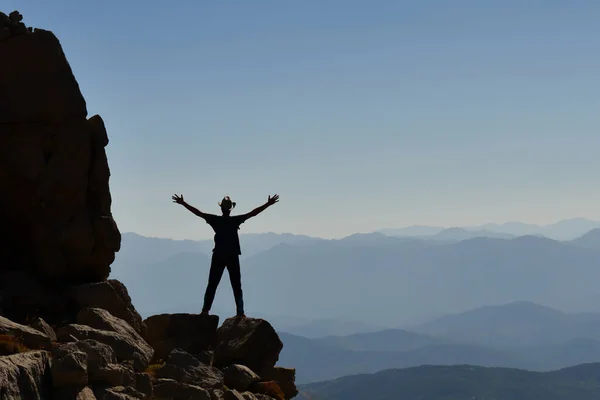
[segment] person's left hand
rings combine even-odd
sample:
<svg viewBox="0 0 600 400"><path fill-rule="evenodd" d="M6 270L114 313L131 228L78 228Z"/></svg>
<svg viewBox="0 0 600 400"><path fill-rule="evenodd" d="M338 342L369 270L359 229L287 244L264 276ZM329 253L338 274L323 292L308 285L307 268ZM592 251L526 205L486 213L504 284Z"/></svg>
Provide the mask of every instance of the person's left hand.
<svg viewBox="0 0 600 400"><path fill-rule="evenodd" d="M267 197L269 198L268 199L267 203L268 205L272 205L279 201L279 196L280 195L276 194L272 196Z"/></svg>

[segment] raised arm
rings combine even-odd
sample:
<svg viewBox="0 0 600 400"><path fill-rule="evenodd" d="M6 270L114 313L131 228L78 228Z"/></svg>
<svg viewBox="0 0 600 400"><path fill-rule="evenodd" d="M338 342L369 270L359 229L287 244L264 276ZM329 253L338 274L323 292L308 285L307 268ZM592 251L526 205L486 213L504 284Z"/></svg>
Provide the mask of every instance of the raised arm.
<svg viewBox="0 0 600 400"><path fill-rule="evenodd" d="M179 196L176 194L172 196L173 201L178 204L182 205L188 210L199 217L206 219L208 215L208 214L202 212L184 201L183 195L179 195Z"/></svg>
<svg viewBox="0 0 600 400"><path fill-rule="evenodd" d="M261 206L258 207L246 214L244 214L245 219L247 219L253 217L257 215L266 209L270 206L278 202L279 200L279 196L280 195L276 194L273 196L269 196L267 202Z"/></svg>

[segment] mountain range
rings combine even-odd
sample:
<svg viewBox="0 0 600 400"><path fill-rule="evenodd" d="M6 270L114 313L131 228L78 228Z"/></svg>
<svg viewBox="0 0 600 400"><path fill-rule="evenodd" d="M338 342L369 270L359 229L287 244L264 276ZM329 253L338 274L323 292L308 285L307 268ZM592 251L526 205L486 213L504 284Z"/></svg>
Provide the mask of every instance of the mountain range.
<svg viewBox="0 0 600 400"><path fill-rule="evenodd" d="M597 282L600 278L600 236L593 231L576 240L563 242L536 236L526 236L507 239L485 237L451 242L410 238L393 238L379 233L354 235L340 240L313 239L305 237L267 235L272 247L247 256L242 261L242 278L248 312L272 316L286 316L288 320L283 328L289 327L295 317L298 321L333 320L352 326L359 322L367 327L394 328L403 326L416 319L459 312L488 304L501 304L519 300L536 302L564 311L596 311L600 293ZM127 284L134 303L143 315L178 309L200 309L210 263L210 251L200 251L194 242L142 237L138 235L124 234L122 249L113 265L111 276ZM215 310L226 313L234 307L226 273L215 300ZM357 332L349 329L329 333L336 334ZM258 243L260 236L256 237L247 243ZM247 247L246 237L242 236L242 246Z"/></svg>
<svg viewBox="0 0 600 400"><path fill-rule="evenodd" d="M597 400L600 396L600 363L591 363L549 372L539 373L516 369L502 368L490 368L466 365L446 366L426 366L404 369L391 369L372 374L360 374L329 381L300 386L301 393L297 398L305 400L358 400L367 399L390 400L501 400Z"/></svg>
<svg viewBox="0 0 600 400"><path fill-rule="evenodd" d="M600 292L596 283L600 277L600 229L592 229L576 239L560 241L534 235L513 237L504 235L457 239L465 231L453 229L434 237L392 237L379 232L352 235L341 239L329 240L304 236L271 234L241 235L243 249L242 276L248 315L269 319L280 334L284 345L279 365L296 367L298 383L322 381L355 374L376 373L383 370L431 365L451 365L464 364L546 371L588 362L600 361L600 317L596 313ZM210 263L211 241L181 241L146 237L130 233L123 235L122 251L118 253L111 276L126 283L134 304L143 316L165 312L196 312L200 309ZM231 289L225 273L212 311L224 319L234 311Z"/></svg>
<svg viewBox="0 0 600 400"><path fill-rule="evenodd" d="M529 302L515 302L502 305L483 307L458 314L445 316L417 326L413 330L399 329L389 329L372 332L309 339L284 332L279 333L284 345L279 361L281 365L296 365L298 382L305 383L334 379L348 375L370 373L392 368L402 368L426 365L456 365L460 364L520 368L537 371L547 371L592 362L600 362L600 314L591 313L569 314Z"/></svg>
<svg viewBox="0 0 600 400"><path fill-rule="evenodd" d="M390 228L378 230L380 232L392 236L405 236L428 237L432 238L441 233L443 237L452 231L443 233L448 229L453 230L459 228L465 231L481 236L495 236L499 234L512 236L539 235L558 240L571 240L576 238L595 228L600 228L600 222L582 218L572 218L559 221L555 223L544 225L530 224L519 222L509 222L501 224L491 223L475 226L457 227L423 226L413 226L401 228ZM467 235L464 231L460 235Z"/></svg>

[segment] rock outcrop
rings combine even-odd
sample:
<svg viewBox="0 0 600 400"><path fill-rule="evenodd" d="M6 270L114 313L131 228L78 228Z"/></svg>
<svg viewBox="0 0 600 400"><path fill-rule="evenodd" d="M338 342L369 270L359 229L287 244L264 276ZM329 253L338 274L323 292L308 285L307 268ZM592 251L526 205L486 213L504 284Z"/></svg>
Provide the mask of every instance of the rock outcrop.
<svg viewBox="0 0 600 400"><path fill-rule="evenodd" d="M49 31L27 28L16 10L8 15L0 13L0 125L0 186L3 192L0 198L0 250L4 257L0 269L0 400L9 399L199 399L208 400L237 399L288 400L297 394L294 370L276 366L282 344L273 327L263 319L228 319L219 327L219 317L193 314L161 314L143 320L133 305L125 286L117 280L108 280L111 265L120 247L120 234L111 213L110 174L105 151L109 139L100 116L87 117L86 104L57 38Z"/></svg>
<svg viewBox="0 0 600 400"><path fill-rule="evenodd" d="M215 364L221 367L232 364L241 364L247 366L260 375L268 371L273 368L278 360L279 354L283 347L283 345L274 329L267 321L260 319L252 319L246 318L242 319L234 318L228 318L217 331L217 344L215 348Z"/></svg>
<svg viewBox="0 0 600 400"><path fill-rule="evenodd" d="M155 315L150 317L144 321L147 330L145 336L146 341L155 349L155 360L164 360L168 357L172 350L176 348L181 349L194 355L207 364L212 365L212 353L209 349L216 339L216 335L219 319L217 316L204 316L182 313L180 314L165 314Z"/></svg>
<svg viewBox="0 0 600 400"><path fill-rule="evenodd" d="M38 399L42 400L49 397L52 392L52 385L50 373L50 358L48 353L44 351L32 351L30 352L0 357L0 399Z"/></svg>
<svg viewBox="0 0 600 400"><path fill-rule="evenodd" d="M86 104L59 42L52 32L40 29L23 29L22 17L17 11L8 16L0 14L0 50L0 88L0 185L2 192L0 199L0 251L3 255L3 262L0 266L0 289L3 293L2 310L17 319L24 319L23 310L38 307L45 320L61 302L63 287L67 285L105 281L110 272L110 265L120 247L120 233L111 213L111 197L109 189L110 172L105 151L108 137L101 117L97 116L87 119ZM24 304L19 294L32 288L37 288L36 292L46 294L36 299L28 299L35 304ZM18 279L14 279L14 270L21 274ZM52 299L51 304L43 303L44 299ZM63 298L63 308L69 302Z"/></svg>

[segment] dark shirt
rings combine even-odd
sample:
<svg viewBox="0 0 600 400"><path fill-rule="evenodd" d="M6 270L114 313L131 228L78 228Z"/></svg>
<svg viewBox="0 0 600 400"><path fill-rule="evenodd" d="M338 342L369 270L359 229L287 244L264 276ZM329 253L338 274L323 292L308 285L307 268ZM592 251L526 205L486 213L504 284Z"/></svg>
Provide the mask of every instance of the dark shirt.
<svg viewBox="0 0 600 400"><path fill-rule="evenodd" d="M215 232L214 240L215 244L213 251L215 253L230 255L241 255L241 250L238 233L240 225L248 219L248 215L228 216L221 216L208 214L205 219L208 224L212 227Z"/></svg>

